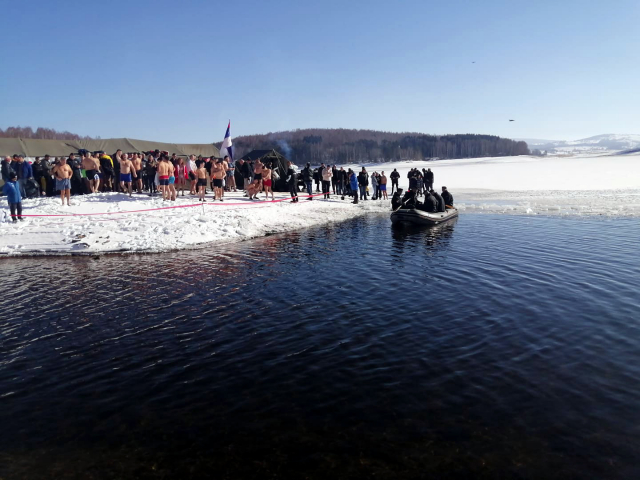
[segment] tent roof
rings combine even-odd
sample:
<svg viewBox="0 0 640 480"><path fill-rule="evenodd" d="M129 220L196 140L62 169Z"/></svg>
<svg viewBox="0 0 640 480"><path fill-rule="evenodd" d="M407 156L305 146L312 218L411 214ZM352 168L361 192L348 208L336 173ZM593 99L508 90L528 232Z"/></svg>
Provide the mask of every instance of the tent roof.
<svg viewBox="0 0 640 480"><path fill-rule="evenodd" d="M271 149L269 150L254 150L248 153L242 157L243 160L248 161L253 161L257 159L260 159L271 156L284 159L284 156L275 150Z"/></svg>
<svg viewBox="0 0 640 480"><path fill-rule="evenodd" d="M64 156L83 148L90 151L103 151L110 155L119 149L125 152L134 152L151 151L157 149L180 155L187 155L220 156L220 151L212 144L177 144L124 138L89 140L52 140L9 138L0 138L0 156L19 154L30 157L48 155L57 156Z"/></svg>

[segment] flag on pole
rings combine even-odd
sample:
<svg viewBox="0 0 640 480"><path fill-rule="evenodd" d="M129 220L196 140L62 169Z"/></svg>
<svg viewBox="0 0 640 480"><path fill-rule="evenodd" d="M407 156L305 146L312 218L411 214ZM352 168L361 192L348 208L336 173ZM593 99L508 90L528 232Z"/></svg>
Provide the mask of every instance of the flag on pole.
<svg viewBox="0 0 640 480"><path fill-rule="evenodd" d="M221 146L221 155L223 155L224 157L222 150L226 150L227 156L228 154L230 158L233 162L232 144L232 140L230 136L230 120L229 122L224 139Z"/></svg>

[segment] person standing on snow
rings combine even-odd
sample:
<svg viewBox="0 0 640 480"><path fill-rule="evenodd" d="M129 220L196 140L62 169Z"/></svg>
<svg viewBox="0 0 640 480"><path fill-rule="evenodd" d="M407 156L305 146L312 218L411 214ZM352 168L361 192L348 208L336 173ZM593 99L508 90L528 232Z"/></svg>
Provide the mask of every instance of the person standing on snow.
<svg viewBox="0 0 640 480"><path fill-rule="evenodd" d="M355 204L358 204L358 179L355 173L355 172L350 169L349 170L349 177L350 187L353 194L354 201L351 203Z"/></svg>
<svg viewBox="0 0 640 480"><path fill-rule="evenodd" d="M398 188L398 182L400 175L398 171L397 173L397 169L394 168L393 172L390 174L390 178L392 182L392 188L391 192L393 195L394 191L394 187L397 192Z"/></svg>

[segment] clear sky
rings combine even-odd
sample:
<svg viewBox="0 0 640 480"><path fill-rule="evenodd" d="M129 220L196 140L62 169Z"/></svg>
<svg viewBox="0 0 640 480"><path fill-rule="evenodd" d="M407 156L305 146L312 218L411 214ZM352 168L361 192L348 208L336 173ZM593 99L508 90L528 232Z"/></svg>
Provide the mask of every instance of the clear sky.
<svg viewBox="0 0 640 480"><path fill-rule="evenodd" d="M639 0L417 1L304 1L164 1L18 1L0 0L3 31L0 41L0 129L12 125L46 127L105 138L126 137L173 142L221 142L229 118L232 122L232 136L311 127L339 127L434 133L483 133L515 138L574 139L605 133L640 133L640 4Z"/></svg>

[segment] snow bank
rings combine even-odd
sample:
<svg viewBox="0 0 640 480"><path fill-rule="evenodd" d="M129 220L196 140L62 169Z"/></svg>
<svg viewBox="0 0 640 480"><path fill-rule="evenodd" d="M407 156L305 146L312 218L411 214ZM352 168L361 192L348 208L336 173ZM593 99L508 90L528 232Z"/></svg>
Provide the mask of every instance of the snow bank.
<svg viewBox="0 0 640 480"><path fill-rule="evenodd" d="M374 213L388 215L390 207L389 202L367 201L355 206L334 196L328 201L317 198L312 201L300 200L298 204L283 203L250 202L240 194L226 194L224 202L209 202L204 206L117 215L93 216L79 216L83 213L121 212L174 205L180 206L198 203L194 197L179 197L175 203L142 195L127 196L111 193L72 197L72 207L61 207L59 197L24 200L24 213L43 215L71 214L75 216L31 218L15 225L7 221L6 199L0 197L0 255L50 254L160 251L191 247L217 241L237 241L272 233L289 231ZM529 157L507 157L427 162L406 162L366 165L368 172L383 171L388 175L395 167L400 172L400 188L408 187L407 173L411 167L430 168L434 171L436 189L445 184L453 194L456 206L463 212L520 214L629 216L640 217L640 154L619 156ZM287 194L277 194L277 198L286 198ZM358 172L362 165L353 166Z"/></svg>
<svg viewBox="0 0 640 480"><path fill-rule="evenodd" d="M97 216L80 216L85 213L123 212L137 210L198 204L196 197L180 197L174 202L163 202L161 198L135 194L130 198L124 194L107 193L72 197L70 208L61 206L59 198L42 198L23 201L23 214L50 215L70 214L79 216L61 217L29 217L16 225L6 221L0 222L0 255L51 254L90 254L114 252L152 252L191 247L217 241L234 241L304 228L310 226L340 221L373 212L388 212L389 202L369 201L356 205L332 195L329 201L317 197L310 201L302 199L294 204L288 201L276 203L249 200L240 193L225 193L225 202L213 202L210 197L206 204L192 207L134 213ZM276 194L276 198L287 198L289 194ZM9 214L5 206L2 213Z"/></svg>

